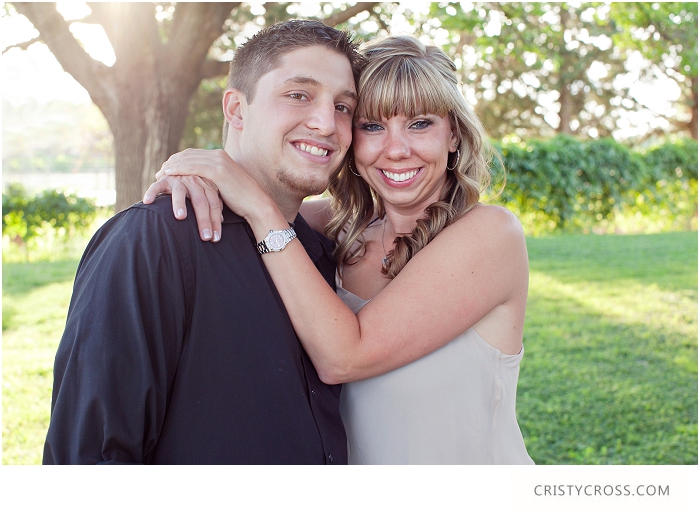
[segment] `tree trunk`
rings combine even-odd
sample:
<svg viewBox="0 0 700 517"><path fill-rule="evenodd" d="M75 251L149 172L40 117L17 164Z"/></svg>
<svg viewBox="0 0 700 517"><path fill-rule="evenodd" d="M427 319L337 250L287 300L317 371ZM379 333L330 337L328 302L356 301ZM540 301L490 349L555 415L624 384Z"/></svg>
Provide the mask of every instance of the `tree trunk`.
<svg viewBox="0 0 700 517"><path fill-rule="evenodd" d="M570 125L573 111L573 101L570 89L568 84L563 83L559 91L559 101L560 105L559 116L560 120L558 128L558 133L574 134L574 131L572 130Z"/></svg>
<svg viewBox="0 0 700 517"><path fill-rule="evenodd" d="M200 80L177 83L166 74L159 77L151 73L148 77L142 77L137 86L124 84L115 94L118 99L119 108L106 115L114 137L116 187L117 191L116 210L121 210L141 199L146 189L155 179L155 175L168 157L179 151L179 143L185 124L188 111L189 102Z"/></svg>
<svg viewBox="0 0 700 517"><path fill-rule="evenodd" d="M571 52L566 49L565 33L570 23L571 18L566 5L562 5L560 12L561 36L559 43L560 62L559 79L559 101L560 105L559 116L560 120L558 128L558 133L575 134L571 127L571 123L574 112L574 101L571 89L571 85L573 81L574 57Z"/></svg>
<svg viewBox="0 0 700 517"><path fill-rule="evenodd" d="M28 18L63 68L83 86L104 115L114 136L115 165L117 197L115 209L119 211L140 200L163 162L178 149L191 98L207 70L207 53L212 44L224 31L224 22L238 3L177 3L169 34L162 35L156 20L154 3L90 3L91 13L86 21L102 25L114 49L116 61L111 68L90 58L70 32L69 26L52 3L14 2L16 10Z"/></svg>
<svg viewBox="0 0 700 517"><path fill-rule="evenodd" d="M218 74L225 75L227 70L219 61L207 60L208 51L215 40L225 32L225 21L240 3L208 2L190 2L176 3L172 19L168 25L159 25L155 16L155 3L88 2L91 12L82 22L102 25L117 58L112 68L92 59L73 36L66 21L58 12L54 3L42 2L12 2L15 9L29 20L40 33L40 38L48 47L66 72L70 73L87 91L106 118L114 137L117 200L116 211L121 210L140 200L164 161L178 150L191 98L203 78ZM360 3L330 17L327 23L341 23L360 12L374 7L377 3Z"/></svg>
<svg viewBox="0 0 700 517"><path fill-rule="evenodd" d="M698 139L698 123L699 125L698 116L698 77L694 75L691 79L691 96L692 94L691 103L691 120L689 126L691 137L697 141Z"/></svg>

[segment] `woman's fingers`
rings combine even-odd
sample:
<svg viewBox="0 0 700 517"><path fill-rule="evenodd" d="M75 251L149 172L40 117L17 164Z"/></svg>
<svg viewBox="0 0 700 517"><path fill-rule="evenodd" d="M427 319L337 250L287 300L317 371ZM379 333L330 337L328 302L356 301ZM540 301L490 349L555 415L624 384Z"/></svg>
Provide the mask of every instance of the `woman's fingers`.
<svg viewBox="0 0 700 517"><path fill-rule="evenodd" d="M223 202L215 185L210 181L203 178L196 177L197 181L204 184L204 191L209 205L210 219L212 226L212 242L218 242L221 238L222 233L223 211Z"/></svg>
<svg viewBox="0 0 700 517"><path fill-rule="evenodd" d="M216 185L209 180L195 176L179 176L161 175L161 178L150 186L144 196L144 204L151 204L159 194L171 194L173 213L177 219L182 220L187 217L186 197L190 198L197 222L201 240L218 242L221 236L223 217L223 202L220 197Z"/></svg>
<svg viewBox="0 0 700 517"><path fill-rule="evenodd" d="M177 219L182 220L187 217L186 197L190 195L189 189L183 181L183 178L175 177L164 177L161 181L169 180L168 183L170 185L172 206L174 215Z"/></svg>
<svg viewBox="0 0 700 517"><path fill-rule="evenodd" d="M168 176L166 177L162 177L151 185L146 192L143 199L144 204L151 204L159 194L173 194L173 198L181 198L180 206L184 207L184 198L187 192L183 187L179 178ZM176 195L173 190L178 190Z"/></svg>
<svg viewBox="0 0 700 517"><path fill-rule="evenodd" d="M196 177L184 176L181 178L183 185L187 188L199 229L200 238L205 241L217 241L220 239L221 231L220 212L214 219L216 219L216 225L213 225L208 190L212 190ZM213 231L216 231L216 240L214 240L215 235Z"/></svg>
<svg viewBox="0 0 700 517"><path fill-rule="evenodd" d="M201 186L207 202L209 213L209 219L211 226L212 233L211 242L218 242L221 237L223 217L223 202L220 197L218 188L214 183L207 179L196 176L192 178ZM200 234L203 228L200 225Z"/></svg>

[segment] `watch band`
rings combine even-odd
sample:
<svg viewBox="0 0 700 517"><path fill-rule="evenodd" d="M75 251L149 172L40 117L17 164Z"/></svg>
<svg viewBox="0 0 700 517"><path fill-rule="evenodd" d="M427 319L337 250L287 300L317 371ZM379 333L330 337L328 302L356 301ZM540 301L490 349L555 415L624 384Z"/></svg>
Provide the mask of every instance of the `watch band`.
<svg viewBox="0 0 700 517"><path fill-rule="evenodd" d="M282 251L290 241L297 237L295 230L292 228L281 230L271 230L265 238L256 245L260 255L270 252L275 252Z"/></svg>

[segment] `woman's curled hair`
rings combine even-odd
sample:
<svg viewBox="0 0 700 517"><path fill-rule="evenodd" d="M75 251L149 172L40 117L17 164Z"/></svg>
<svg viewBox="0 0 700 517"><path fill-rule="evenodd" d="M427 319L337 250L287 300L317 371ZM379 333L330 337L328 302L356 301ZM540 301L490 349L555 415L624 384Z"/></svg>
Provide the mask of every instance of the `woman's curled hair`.
<svg viewBox="0 0 700 517"><path fill-rule="evenodd" d="M414 255L430 242L440 231L460 218L478 204L481 192L489 186L491 179L489 164L492 149L486 140L484 128L462 95L454 64L438 47L425 45L413 37L397 36L372 43L362 50L368 60L360 78L359 89L360 95L355 117L370 120L379 120L401 115L411 118L423 114L448 115L452 130L459 138L458 153L449 153L448 164L447 179L440 195L440 200L428 206L412 233L397 236L382 272L389 278L394 278ZM364 255L365 249L362 233L375 217L385 218L383 202L362 178L352 174L352 147L344 166L331 178L329 186L333 216L326 228L326 232L337 244L335 257L339 265L353 264Z"/></svg>

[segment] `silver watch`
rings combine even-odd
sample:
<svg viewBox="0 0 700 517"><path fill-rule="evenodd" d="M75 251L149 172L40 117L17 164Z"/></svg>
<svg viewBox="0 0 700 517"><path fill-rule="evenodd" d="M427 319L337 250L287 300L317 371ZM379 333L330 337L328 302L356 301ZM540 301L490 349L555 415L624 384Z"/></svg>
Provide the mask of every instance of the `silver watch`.
<svg viewBox="0 0 700 517"><path fill-rule="evenodd" d="M271 230L265 238L265 239L256 244L260 255L270 252L277 252L283 250L287 244L297 237L295 230L292 227L284 230Z"/></svg>

